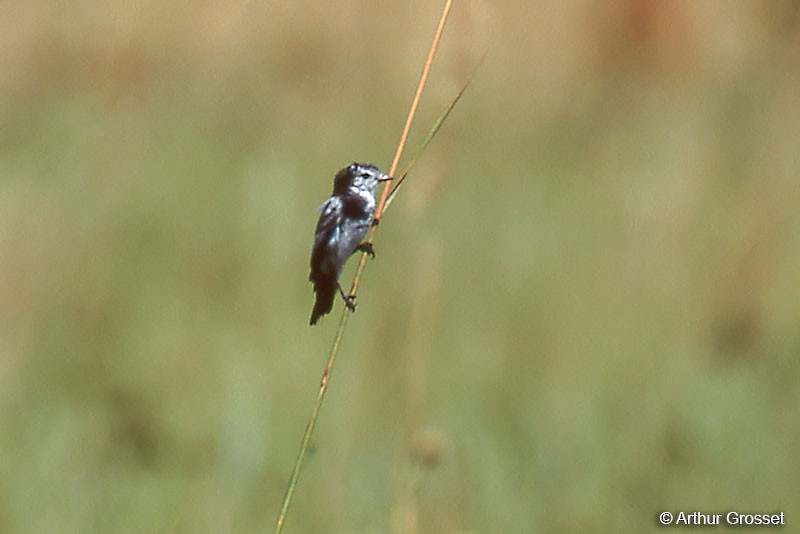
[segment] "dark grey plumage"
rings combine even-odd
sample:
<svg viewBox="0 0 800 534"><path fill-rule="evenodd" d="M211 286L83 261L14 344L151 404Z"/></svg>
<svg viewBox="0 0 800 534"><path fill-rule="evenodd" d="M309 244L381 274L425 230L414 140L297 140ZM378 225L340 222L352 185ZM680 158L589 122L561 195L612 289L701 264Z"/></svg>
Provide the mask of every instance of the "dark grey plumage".
<svg viewBox="0 0 800 534"><path fill-rule="evenodd" d="M360 245L372 222L376 210L375 190L379 182L392 179L373 165L364 163L352 163L337 173L334 179L333 195L320 207L321 213L316 227L310 262L311 270L309 280L313 283L316 297L310 320L311 325L316 324L320 317L331 311L336 294L340 290L338 281L346 261Z"/></svg>

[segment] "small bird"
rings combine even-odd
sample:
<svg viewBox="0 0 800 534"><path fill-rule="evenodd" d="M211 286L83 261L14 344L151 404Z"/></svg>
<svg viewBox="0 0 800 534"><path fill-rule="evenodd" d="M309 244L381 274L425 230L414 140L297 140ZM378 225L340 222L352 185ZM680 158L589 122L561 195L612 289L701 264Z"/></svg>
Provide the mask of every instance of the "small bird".
<svg viewBox="0 0 800 534"><path fill-rule="evenodd" d="M354 162L339 171L335 176L332 196L320 208L321 213L316 227L310 262L311 269L309 279L314 285L316 299L310 319L310 325L316 324L320 317L331 312L337 289L350 310L355 310L354 298L346 296L338 281L346 261L358 249L375 257L371 243L361 243L372 223L376 208L375 191L378 183L393 179L371 164Z"/></svg>

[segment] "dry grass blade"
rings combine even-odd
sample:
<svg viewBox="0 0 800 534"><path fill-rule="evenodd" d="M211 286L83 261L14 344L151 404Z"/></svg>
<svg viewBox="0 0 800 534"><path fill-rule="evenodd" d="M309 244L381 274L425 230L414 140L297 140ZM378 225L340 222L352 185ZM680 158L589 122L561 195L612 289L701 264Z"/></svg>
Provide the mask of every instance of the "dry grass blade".
<svg viewBox="0 0 800 534"><path fill-rule="evenodd" d="M396 171L418 106L422 91L426 82L435 53L440 39L452 4L452 0L447 0L444 8L427 58L426 59L407 119L390 168L389 175L395 176ZM375 220L379 221L383 213L385 203L389 192L390 184L386 184L383 189L376 211Z"/></svg>
<svg viewBox="0 0 800 534"><path fill-rule="evenodd" d="M351 311L345 307L333 342L326 367L321 380L317 397L308 420L298 453L276 523L275 532L279 533L283 531L290 504L299 479L299 475L328 385L332 370ZM417 87L412 103L389 173L394 176L413 121L426 80L452 4L452 0L447 0L443 9L436 32ZM365 263L366 253L361 254L350 293L354 295ZM390 187L388 183L383 189L381 197L376 210L375 221L379 220L384 208L389 192ZM373 226L367 236L367 241L371 240L377 226Z"/></svg>

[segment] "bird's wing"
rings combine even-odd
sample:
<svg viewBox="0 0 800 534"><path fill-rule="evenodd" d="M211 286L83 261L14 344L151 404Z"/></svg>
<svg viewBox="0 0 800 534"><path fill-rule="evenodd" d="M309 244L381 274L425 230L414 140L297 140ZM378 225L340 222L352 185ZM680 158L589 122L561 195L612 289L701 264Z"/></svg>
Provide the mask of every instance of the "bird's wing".
<svg viewBox="0 0 800 534"><path fill-rule="evenodd" d="M315 242L324 236L329 236L332 231L341 224L342 211L341 206L342 203L340 197L330 197L320 208L320 216L318 220L315 232Z"/></svg>

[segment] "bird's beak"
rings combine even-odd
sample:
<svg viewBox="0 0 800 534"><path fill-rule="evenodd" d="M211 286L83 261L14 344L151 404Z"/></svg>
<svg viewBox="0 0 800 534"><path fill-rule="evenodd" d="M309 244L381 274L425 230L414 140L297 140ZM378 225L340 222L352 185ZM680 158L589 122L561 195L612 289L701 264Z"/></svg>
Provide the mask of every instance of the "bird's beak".
<svg viewBox="0 0 800 534"><path fill-rule="evenodd" d="M394 178L386 174L382 174L380 178L378 178L378 182L383 182L390 181Z"/></svg>

